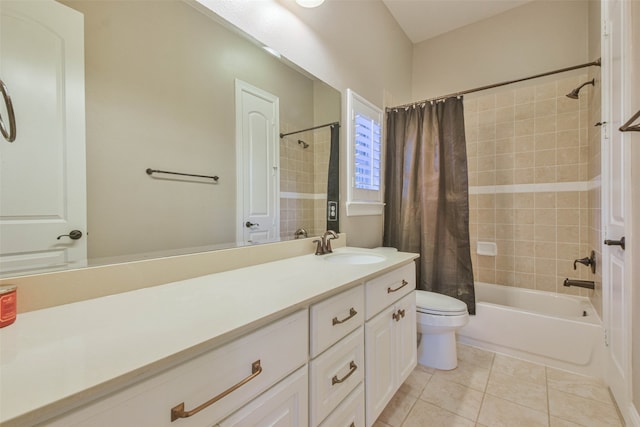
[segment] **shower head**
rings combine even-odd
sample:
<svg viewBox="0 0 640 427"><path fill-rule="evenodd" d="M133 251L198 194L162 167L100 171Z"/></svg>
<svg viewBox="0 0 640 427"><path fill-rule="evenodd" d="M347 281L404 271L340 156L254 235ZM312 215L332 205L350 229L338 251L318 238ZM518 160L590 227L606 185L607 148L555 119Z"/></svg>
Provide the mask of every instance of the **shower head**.
<svg viewBox="0 0 640 427"><path fill-rule="evenodd" d="M593 80L584 83L577 88L571 91L570 93L566 94L567 97L573 99L579 99L579 92L581 89L583 87L590 84L594 86L595 86L595 79L591 79Z"/></svg>
<svg viewBox="0 0 640 427"><path fill-rule="evenodd" d="M303 149L305 149L309 147L309 144L308 144L302 140L298 140L298 144L303 146Z"/></svg>

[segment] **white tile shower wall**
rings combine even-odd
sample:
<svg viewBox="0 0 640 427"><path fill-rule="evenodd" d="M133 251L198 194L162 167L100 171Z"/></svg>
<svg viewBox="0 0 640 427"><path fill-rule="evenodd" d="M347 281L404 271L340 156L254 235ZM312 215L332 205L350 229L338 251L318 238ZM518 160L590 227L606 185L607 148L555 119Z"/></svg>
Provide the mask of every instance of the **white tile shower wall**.
<svg viewBox="0 0 640 427"><path fill-rule="evenodd" d="M588 78L583 74L516 88L506 88L487 95L465 99L465 119L468 159L470 195L470 228L474 274L477 281L564 293L587 295L587 291L579 288L565 288L562 283L566 277L594 280L589 268L578 265L578 270L573 271L573 260L589 255L590 249L588 175L588 130L589 122L587 93L592 87L584 87L579 100L569 99L565 95ZM498 252L496 257L476 255L476 241L488 241L497 243Z"/></svg>

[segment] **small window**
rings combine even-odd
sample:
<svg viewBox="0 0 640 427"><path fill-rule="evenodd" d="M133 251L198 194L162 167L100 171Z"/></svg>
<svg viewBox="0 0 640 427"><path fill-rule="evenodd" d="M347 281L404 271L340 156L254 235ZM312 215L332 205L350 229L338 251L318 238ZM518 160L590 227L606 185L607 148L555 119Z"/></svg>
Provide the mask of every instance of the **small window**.
<svg viewBox="0 0 640 427"><path fill-rule="evenodd" d="M381 134L380 123L374 119L356 111L355 116L355 187L358 189L373 190L380 191L380 166Z"/></svg>
<svg viewBox="0 0 640 427"><path fill-rule="evenodd" d="M358 215L379 215L383 213L382 192L382 110L367 101L352 91L347 89L347 108L349 113L348 130L348 170L350 181L347 202L347 215L351 216Z"/></svg>

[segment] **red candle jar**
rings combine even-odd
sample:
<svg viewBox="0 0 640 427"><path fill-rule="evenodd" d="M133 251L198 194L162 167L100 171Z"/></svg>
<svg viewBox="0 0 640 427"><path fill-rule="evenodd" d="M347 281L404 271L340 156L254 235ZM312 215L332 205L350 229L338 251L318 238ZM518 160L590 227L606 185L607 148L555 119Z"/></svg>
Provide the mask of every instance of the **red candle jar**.
<svg viewBox="0 0 640 427"><path fill-rule="evenodd" d="M17 287L13 285L6 286L0 286L0 328L10 325L16 320L17 308Z"/></svg>

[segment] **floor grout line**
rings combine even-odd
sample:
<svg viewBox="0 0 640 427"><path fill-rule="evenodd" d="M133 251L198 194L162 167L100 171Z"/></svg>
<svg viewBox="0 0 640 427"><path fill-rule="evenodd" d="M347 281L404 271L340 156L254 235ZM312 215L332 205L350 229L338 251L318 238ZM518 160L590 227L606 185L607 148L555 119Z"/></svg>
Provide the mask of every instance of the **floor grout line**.
<svg viewBox="0 0 640 427"><path fill-rule="evenodd" d="M468 383L460 383L460 377L453 377L457 380L451 381L447 376L439 376L440 380L453 383L471 390L482 393L480 398L477 412L473 418L468 417L467 411L459 411L455 409L446 409L450 406L439 403L433 403L429 400L423 400L422 397L427 391L430 385L435 386L434 378L439 371L437 370L427 370L429 377L423 386L420 382L421 388L418 388L417 397L413 397L408 394L403 398L413 398L407 410L403 415L399 424L395 423L389 427L406 427L412 413L416 407L420 400L431 406L447 413L452 417L464 419L472 423L477 427L480 426L479 420L488 394L490 394L496 399L524 408L541 413L540 409L524 404L512 399L500 397L501 394L496 395L488 393L489 387L489 383L494 375L499 374L511 377L514 383L520 383L518 370L517 369L510 373L496 370L496 357L497 353L481 349L477 349L491 354L490 363L483 362L482 359L466 357L467 359L460 360L461 364L466 364L465 370L470 367L480 370L488 371L487 378L481 390L469 387ZM551 401L550 393L551 389L576 397L589 400L600 403L605 403L597 399L572 393L571 391L566 391L561 388L551 387L549 371L550 367L542 365L536 364L545 369L541 372L536 367L537 377L540 373L544 376L544 390L546 394L546 400L544 403L546 409L546 423L547 427L552 426ZM575 420L567 419L561 414L556 419L574 423L578 425ZM533 385L542 383L532 380L525 380ZM545 418L540 417L539 421L543 426ZM504 380L501 378L497 385L500 386ZM416 420L417 414L413 416L412 421ZM618 412L618 421L622 420ZM381 421L381 425L388 425L386 424ZM476 356L472 352L471 356ZM512 359L521 360L517 358ZM507 357L512 357L505 355Z"/></svg>

